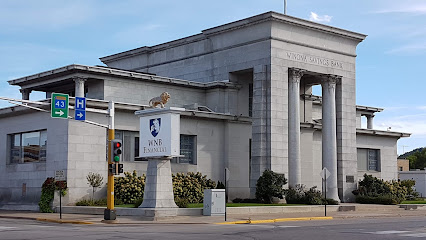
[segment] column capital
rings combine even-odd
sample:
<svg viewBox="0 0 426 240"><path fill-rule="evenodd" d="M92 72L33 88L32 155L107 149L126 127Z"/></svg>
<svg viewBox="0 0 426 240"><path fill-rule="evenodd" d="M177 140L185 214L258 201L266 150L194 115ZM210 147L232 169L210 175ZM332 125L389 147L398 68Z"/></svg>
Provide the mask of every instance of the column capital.
<svg viewBox="0 0 426 240"><path fill-rule="evenodd" d="M75 76L77 77L74 77L72 78L74 82L79 83L79 82L83 82L87 81L87 78L81 77Z"/></svg>
<svg viewBox="0 0 426 240"><path fill-rule="evenodd" d="M340 82L342 78L341 76L328 74L325 74L320 76L321 80L326 82L333 83L335 84L340 83Z"/></svg>
<svg viewBox="0 0 426 240"><path fill-rule="evenodd" d="M291 77L291 81L294 82L300 82L300 80L306 71L306 70L295 68L289 68L289 72Z"/></svg>
<svg viewBox="0 0 426 240"><path fill-rule="evenodd" d="M32 90L30 89L29 89L22 88L18 90L21 92L19 93L28 94L32 92Z"/></svg>

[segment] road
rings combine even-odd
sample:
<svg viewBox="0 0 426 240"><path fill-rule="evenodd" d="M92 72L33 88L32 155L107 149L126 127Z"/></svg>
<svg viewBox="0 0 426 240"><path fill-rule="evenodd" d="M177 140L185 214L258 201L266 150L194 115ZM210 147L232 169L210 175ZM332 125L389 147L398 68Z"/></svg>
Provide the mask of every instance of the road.
<svg viewBox="0 0 426 240"><path fill-rule="evenodd" d="M19 239L39 240L56 239L67 240L100 239L104 240L109 239L181 239L190 240L194 239L211 240L234 239L296 239L335 240L339 239L350 240L360 239L364 240L373 239L413 239L426 238L426 217L391 217L370 219L365 218L347 219L340 219L321 221L289 222L270 224L232 225L197 224L175 224L171 225L157 224L133 225L106 225L102 224L88 225L59 224L15 219L0 219L0 240Z"/></svg>

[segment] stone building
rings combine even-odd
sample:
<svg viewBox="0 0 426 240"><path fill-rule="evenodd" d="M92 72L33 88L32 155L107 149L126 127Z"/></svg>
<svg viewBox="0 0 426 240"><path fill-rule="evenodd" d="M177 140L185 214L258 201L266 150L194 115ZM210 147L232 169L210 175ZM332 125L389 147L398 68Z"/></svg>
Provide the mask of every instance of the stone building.
<svg viewBox="0 0 426 240"><path fill-rule="evenodd" d="M228 166L231 174L228 182L230 199L254 197L256 180L266 168L285 175L291 187L302 183L308 186L321 186L320 170L325 166L331 173L327 186L328 196L346 202L353 200L352 191L365 172L387 180L397 178L397 140L410 134L373 129L373 116L384 109L356 105L355 80L356 46L365 39L366 35L324 25L273 12L268 12L256 16L204 30L199 34L153 46L135 49L100 58L106 66L72 65L9 81L11 85L20 85L23 99L29 99L30 91L44 91L48 99L52 92L68 93L72 96L86 96L88 108L106 109L109 101L116 101L116 138L123 139L125 172L135 170L142 174L146 169L146 162L134 161L138 154L139 128L135 111L145 108L149 100L164 91L170 92L172 98L168 105L187 109L181 115L181 154L186 156L172 161L172 172L200 171L216 181L224 181L223 169ZM106 174L106 130L101 127L71 120L51 119L49 114L18 106L0 109L0 136L4 144L0 144L0 202L6 204L30 204L38 200L41 185L45 178L53 175L55 170L66 170L69 189L68 202L72 203L88 194L89 190L85 177L90 171ZM85 117L90 121L106 124L107 120L104 115L94 112ZM313 95L312 88L316 85L321 86L322 96ZM367 128L361 128L361 117L367 117ZM31 149L39 153L37 157L27 157Z"/></svg>

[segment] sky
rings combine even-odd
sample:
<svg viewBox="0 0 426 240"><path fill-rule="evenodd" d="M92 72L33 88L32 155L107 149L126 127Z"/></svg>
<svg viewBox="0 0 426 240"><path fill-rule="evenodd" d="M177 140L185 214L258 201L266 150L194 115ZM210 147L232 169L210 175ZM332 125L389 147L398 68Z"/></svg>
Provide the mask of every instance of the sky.
<svg viewBox="0 0 426 240"><path fill-rule="evenodd" d="M71 64L103 65L98 58L144 46L150 46L199 33L203 30L216 26L269 11L283 12L284 0L218 0L214 1L194 0L177 1L167 0L122 0L118 1L106 0L76 0L70 1L50 0L25 1L21 0L0 0L0 97L21 98L18 87L9 86L7 81ZM398 141L398 154L417 148L426 146L426 101L425 97L426 81L423 76L423 71L426 67L426 0L359 0L355 1L341 0L287 0L287 14L296 17L369 35L357 48L356 72L357 90L357 104L386 109L374 118L374 127L378 129L412 133L411 138L404 138ZM30 100L44 99L43 93L32 92ZM9 106L6 101L0 101L0 107ZM367 126L364 119L363 127Z"/></svg>

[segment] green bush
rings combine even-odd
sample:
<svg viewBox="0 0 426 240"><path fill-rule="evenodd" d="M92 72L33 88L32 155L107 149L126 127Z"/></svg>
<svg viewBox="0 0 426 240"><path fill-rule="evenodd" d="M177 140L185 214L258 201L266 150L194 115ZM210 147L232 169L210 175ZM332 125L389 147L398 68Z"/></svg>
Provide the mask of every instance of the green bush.
<svg viewBox="0 0 426 240"><path fill-rule="evenodd" d="M145 183L145 175L139 176L138 178L136 170L132 172L134 173L125 172L123 177L115 177L114 184L114 191L116 199L120 200L125 204L130 204L134 203L139 199L143 198L143 195Z"/></svg>
<svg viewBox="0 0 426 240"><path fill-rule="evenodd" d="M107 199L105 198L101 199L83 199L77 202L76 201L76 206L106 206L107 204ZM121 200L117 199L114 200L114 205L122 205L123 203Z"/></svg>
<svg viewBox="0 0 426 240"><path fill-rule="evenodd" d="M187 203L202 203L204 196L204 189L214 189L216 185L215 182L198 172L196 173L191 172L187 173L177 173L176 175L172 174L173 188L175 199L186 199ZM136 171L132 173L126 172L124 177L116 177L115 179L114 190L116 198L126 204L133 203L136 205L139 200L143 198L145 183L146 179L145 175L138 177Z"/></svg>
<svg viewBox="0 0 426 240"><path fill-rule="evenodd" d="M278 174L270 170L265 170L262 175L258 180L256 186L256 192L255 194L256 198L259 202L266 203L272 203L272 197L277 197L281 199L283 198L284 191L283 187L287 182L286 178L282 174Z"/></svg>
<svg viewBox="0 0 426 240"><path fill-rule="evenodd" d="M183 198L175 197L174 200L176 204L179 208L188 208L188 204L189 204L188 200Z"/></svg>
<svg viewBox="0 0 426 240"><path fill-rule="evenodd" d="M337 205L339 204L337 200L331 199L329 198L325 199L322 195L321 191L317 190L316 186L309 188L311 189L306 189L306 186L302 184L297 184L294 188L290 188L285 190L285 194L286 202L290 204L299 204L320 205L325 204L325 200L326 201L328 205Z"/></svg>
<svg viewBox="0 0 426 240"><path fill-rule="evenodd" d="M50 205L54 198L55 189L56 190L60 190L60 194L64 196L66 195L67 185L66 181L55 181L53 177L48 177L45 181L42 186L42 191L39 203L38 203L40 211L44 213L49 213L53 212Z"/></svg>
<svg viewBox="0 0 426 240"><path fill-rule="evenodd" d="M418 198L419 197L419 193L415 191L415 189L414 187L416 182L414 181L416 180L403 180L399 183L403 186L406 187L407 191L406 200L414 200Z"/></svg>
<svg viewBox="0 0 426 240"><path fill-rule="evenodd" d="M143 198L139 198L141 199L136 200L134 204L134 207L137 208L142 204L143 200Z"/></svg>
<svg viewBox="0 0 426 240"><path fill-rule="evenodd" d="M356 197L356 202L361 203L386 204L399 204L406 199L407 193L408 195L407 187L403 185L396 181L385 181L377 178L370 175L365 174L363 180L359 182L358 188L352 192ZM403 183L406 184L411 184L409 183Z"/></svg>
<svg viewBox="0 0 426 240"><path fill-rule="evenodd" d="M218 181L216 188L217 189L225 189L225 187L224 183L223 183L220 181Z"/></svg>
<svg viewBox="0 0 426 240"><path fill-rule="evenodd" d="M192 172L185 173L177 173L176 175L172 174L173 186L173 190L175 198L186 199L190 203L202 203L204 196L204 189L215 189L216 183L210 179L209 180L205 174L204 176L199 172L196 173Z"/></svg>

